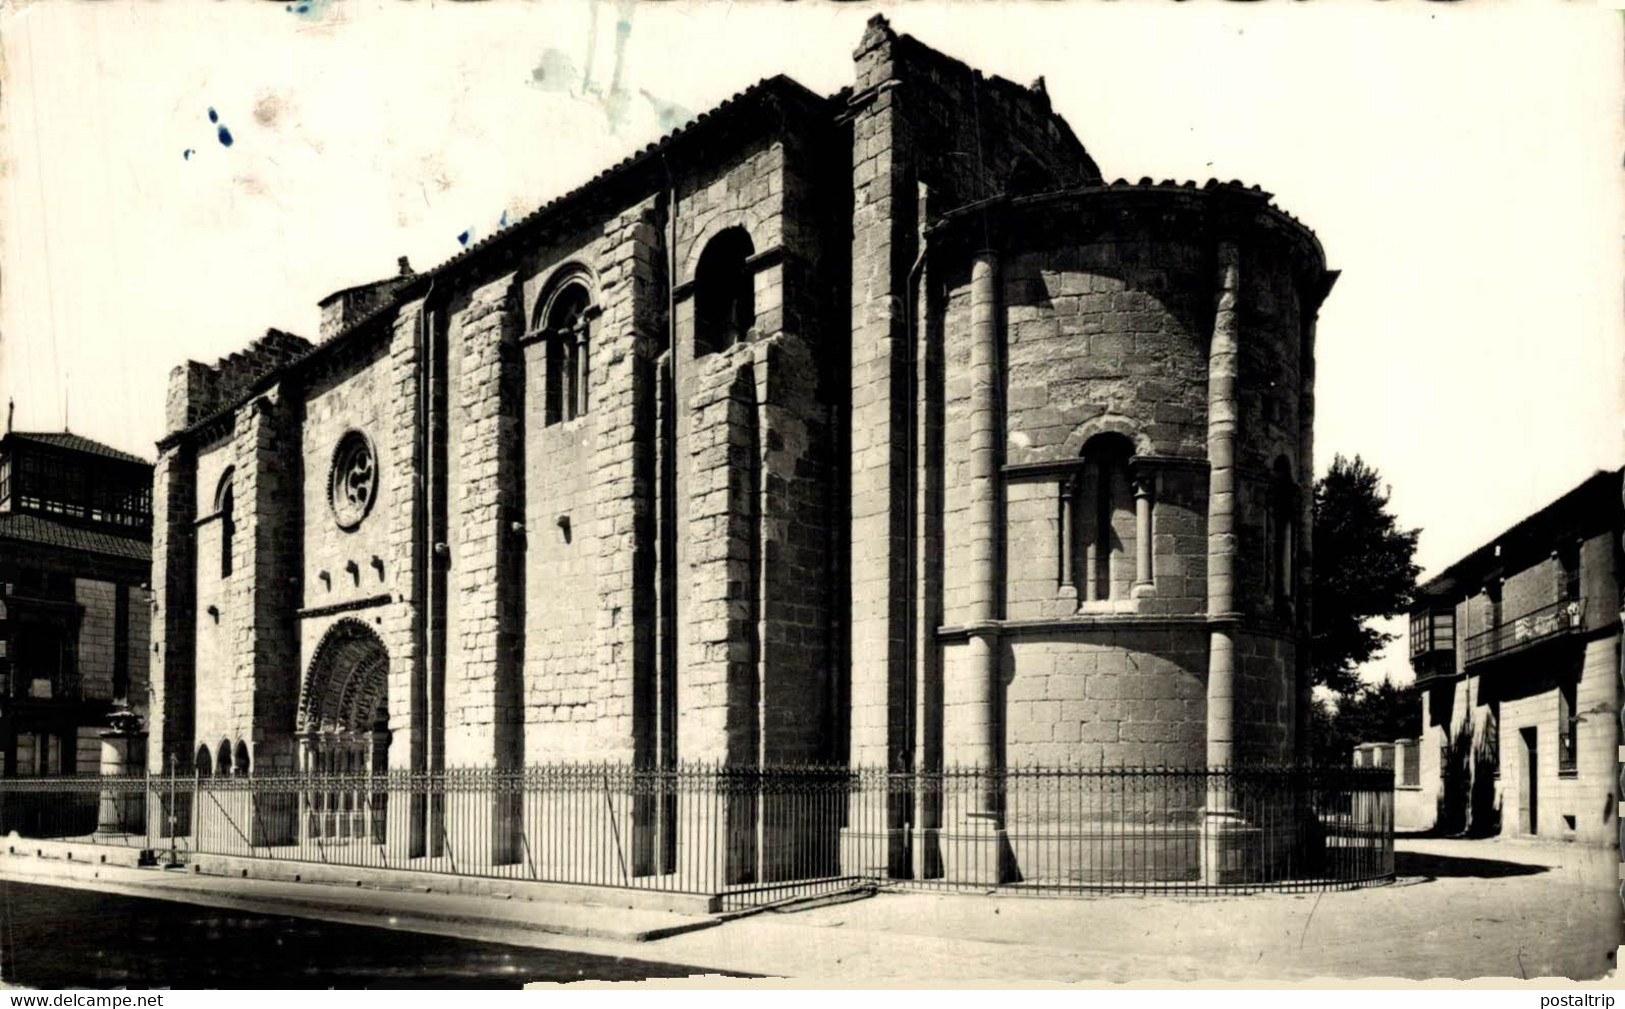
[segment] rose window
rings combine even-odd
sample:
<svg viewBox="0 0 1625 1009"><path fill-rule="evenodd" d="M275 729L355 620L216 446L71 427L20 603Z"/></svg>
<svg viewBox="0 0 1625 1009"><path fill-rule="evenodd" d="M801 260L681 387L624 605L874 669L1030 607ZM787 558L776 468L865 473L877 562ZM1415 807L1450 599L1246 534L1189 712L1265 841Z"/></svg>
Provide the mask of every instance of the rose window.
<svg viewBox="0 0 1625 1009"><path fill-rule="evenodd" d="M331 506L338 524L345 529L355 528L367 516L376 497L378 475L376 457L370 441L358 431L351 431L342 438L335 452L331 477L330 494Z"/></svg>

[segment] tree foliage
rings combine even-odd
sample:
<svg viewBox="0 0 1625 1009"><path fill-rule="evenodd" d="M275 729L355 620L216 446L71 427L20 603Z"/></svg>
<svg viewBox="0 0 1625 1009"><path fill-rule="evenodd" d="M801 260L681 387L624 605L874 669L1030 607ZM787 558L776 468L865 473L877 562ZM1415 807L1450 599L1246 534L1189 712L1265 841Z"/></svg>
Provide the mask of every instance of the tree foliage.
<svg viewBox="0 0 1625 1009"><path fill-rule="evenodd" d="M1421 731L1421 708L1418 689L1413 685L1399 686L1385 680L1376 684L1361 684L1351 693L1332 702L1322 697L1315 698L1313 714L1313 758L1316 764L1345 764L1350 763L1353 747L1367 742L1389 742L1420 737Z"/></svg>
<svg viewBox="0 0 1625 1009"><path fill-rule="evenodd" d="M1359 693L1358 667L1372 658L1395 636L1367 625L1371 619L1395 617L1408 611L1419 570L1413 559L1420 529L1403 530L1388 510L1389 494L1378 472L1357 455L1350 459L1339 454L1314 489L1313 580L1313 668L1315 684L1326 686L1347 700Z"/></svg>

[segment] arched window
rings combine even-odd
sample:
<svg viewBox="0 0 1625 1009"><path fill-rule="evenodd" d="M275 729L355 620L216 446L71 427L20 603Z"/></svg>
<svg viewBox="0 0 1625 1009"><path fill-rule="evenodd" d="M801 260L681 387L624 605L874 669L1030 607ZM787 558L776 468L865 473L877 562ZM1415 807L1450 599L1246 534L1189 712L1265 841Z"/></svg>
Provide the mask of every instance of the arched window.
<svg viewBox="0 0 1625 1009"><path fill-rule="evenodd" d="M588 408L591 296L586 286L578 282L570 282L556 293L547 305L542 331L546 340L546 364L545 421L549 424L575 419L585 414Z"/></svg>
<svg viewBox="0 0 1625 1009"><path fill-rule="evenodd" d="M1071 491L1072 526L1082 542L1082 550L1074 553L1081 603L1101 602L1128 597L1136 576L1133 561L1136 535L1135 498L1129 472L1129 460L1134 450L1126 437L1116 434L1102 434L1089 439L1082 451L1083 462Z"/></svg>
<svg viewBox="0 0 1625 1009"><path fill-rule="evenodd" d="M237 776L246 776L250 773L251 767L250 755L245 741L239 740L235 747L233 773Z"/></svg>
<svg viewBox="0 0 1625 1009"><path fill-rule="evenodd" d="M695 355L699 356L721 350L745 340L755 321L754 277L747 263L756 250L744 228L735 227L724 230L711 239L699 259L695 273Z"/></svg>
<svg viewBox="0 0 1625 1009"><path fill-rule="evenodd" d="M200 744L196 753L194 769L198 776L211 776L213 762L209 747L205 744Z"/></svg>
<svg viewBox="0 0 1625 1009"><path fill-rule="evenodd" d="M218 485L216 495L216 511L219 517L220 527L220 571L222 579L232 575L235 525L234 493L233 488L234 468L227 468Z"/></svg>
<svg viewBox="0 0 1625 1009"><path fill-rule="evenodd" d="M218 745L216 758L215 773L221 776L226 776L232 774L232 752L229 740L223 738Z"/></svg>
<svg viewBox="0 0 1625 1009"><path fill-rule="evenodd" d="M1268 507L1266 511L1266 541L1265 590L1270 603L1279 615L1287 615L1295 594L1295 561L1298 512L1300 501L1290 465L1284 457L1278 457L1273 465Z"/></svg>

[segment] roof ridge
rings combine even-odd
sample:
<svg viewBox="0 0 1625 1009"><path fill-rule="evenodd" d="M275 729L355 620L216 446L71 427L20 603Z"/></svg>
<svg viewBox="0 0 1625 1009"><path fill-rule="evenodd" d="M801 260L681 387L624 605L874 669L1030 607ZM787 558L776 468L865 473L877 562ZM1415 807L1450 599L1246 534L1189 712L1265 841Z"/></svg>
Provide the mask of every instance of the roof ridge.
<svg viewBox="0 0 1625 1009"><path fill-rule="evenodd" d="M245 394L184 428L166 433L158 442L161 449L176 438L213 421L240 406L241 402L255 394L267 379L331 349L391 310L407 302L424 281L433 281L454 266L536 224L549 215L579 199L595 187L662 151L671 144L693 133L702 123L715 121L719 114L738 109L743 101L777 89L784 89L799 99L827 107L831 101L785 73L779 73L757 80L648 144L599 171L580 184L548 200L496 232L486 236L431 267L414 274L379 305L329 337L255 379L245 388Z"/></svg>
<svg viewBox="0 0 1625 1009"><path fill-rule="evenodd" d="M7 434L21 439L51 444L55 446L115 458L120 460L150 465L148 460L107 443L73 431L25 431L13 430Z"/></svg>

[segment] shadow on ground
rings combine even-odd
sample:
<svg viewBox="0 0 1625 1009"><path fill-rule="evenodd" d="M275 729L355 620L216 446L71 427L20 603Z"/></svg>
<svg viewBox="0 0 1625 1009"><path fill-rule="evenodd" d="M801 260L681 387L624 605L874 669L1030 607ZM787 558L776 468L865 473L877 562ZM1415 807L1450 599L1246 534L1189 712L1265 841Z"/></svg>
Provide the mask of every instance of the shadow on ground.
<svg viewBox="0 0 1625 1009"><path fill-rule="evenodd" d="M1459 857L1425 853L1400 851L1395 853L1395 870L1397 876L1496 878L1531 875L1548 872L1548 866L1483 858Z"/></svg>

